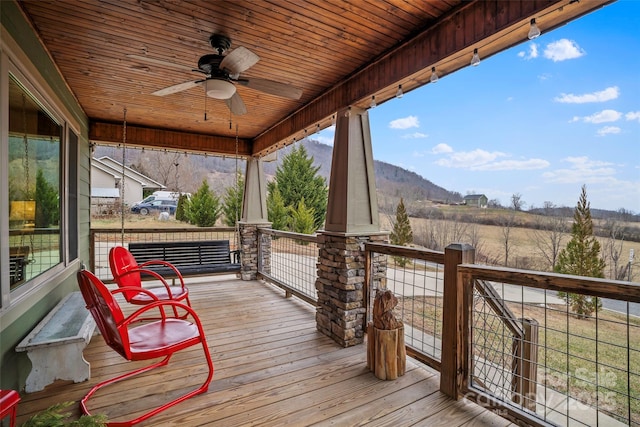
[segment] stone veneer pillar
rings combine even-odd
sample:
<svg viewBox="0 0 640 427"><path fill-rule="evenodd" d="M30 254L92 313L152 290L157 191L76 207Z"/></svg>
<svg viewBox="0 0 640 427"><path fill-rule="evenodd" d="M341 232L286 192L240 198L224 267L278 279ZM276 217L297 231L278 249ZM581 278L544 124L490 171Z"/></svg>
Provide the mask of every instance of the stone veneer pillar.
<svg viewBox="0 0 640 427"><path fill-rule="evenodd" d="M318 298L316 315L317 329L345 347L363 343L366 323L365 261L364 242L387 242L388 232L380 233L371 141L367 111L352 106L337 113L336 126L325 229L319 232L318 276L316 283ZM380 268L374 267L374 272Z"/></svg>
<svg viewBox="0 0 640 427"><path fill-rule="evenodd" d="M241 271L240 275L242 280L256 280L259 268L266 272L270 272L271 235L261 235L259 232L261 228L271 229L271 223L251 223L239 222L241 258Z"/></svg>
<svg viewBox="0 0 640 427"><path fill-rule="evenodd" d="M249 158L247 161L244 194L242 212L242 219L239 224L241 259L241 280L256 280L259 268L270 269L271 235L262 235L261 240L259 232L261 228L270 228L271 224L267 219L266 196L266 180L261 160L256 158Z"/></svg>
<svg viewBox="0 0 640 427"><path fill-rule="evenodd" d="M364 243L371 242L383 243L388 241L388 233L366 236L360 235L354 236L325 232L320 232L319 237L319 254L316 287L318 294L316 314L317 329L344 347L363 343L366 323L366 310L367 306L365 285L365 260ZM372 270L377 271L375 266Z"/></svg>

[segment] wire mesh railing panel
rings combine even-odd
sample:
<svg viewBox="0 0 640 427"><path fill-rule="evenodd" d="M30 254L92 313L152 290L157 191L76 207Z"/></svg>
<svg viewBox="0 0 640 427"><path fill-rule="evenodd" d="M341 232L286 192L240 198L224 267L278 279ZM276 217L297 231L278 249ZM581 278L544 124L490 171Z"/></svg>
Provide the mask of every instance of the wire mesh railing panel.
<svg viewBox="0 0 640 427"><path fill-rule="evenodd" d="M502 281L477 281L491 286L495 292L493 297L479 292L475 285L471 314L471 365L469 369L469 387L490 397L490 405L511 407L542 423L549 423L562 426L595 426L640 425L640 304L625 300L624 294L612 288L611 294L616 300L596 297L606 292L606 281L602 280L596 294L563 292ZM495 296L519 322L521 335L506 323L502 314L496 313L489 301ZM585 292L590 288L574 278L560 280ZM564 283L554 283L554 276L547 275L542 281L555 289L561 289Z"/></svg>
<svg viewBox="0 0 640 427"><path fill-rule="evenodd" d="M444 275L443 253L404 249L397 253L398 248L391 245L369 245L373 248L370 255L372 266L369 287L369 307L372 307L376 292L379 286L393 292L399 302L394 311L397 318L403 321L405 346L411 350L414 356L428 363L430 359L438 363L441 359L442 344ZM372 321L370 313L367 322Z"/></svg>
<svg viewBox="0 0 640 427"><path fill-rule="evenodd" d="M115 246L123 246L128 247L128 243L197 241L220 240L228 240L232 251L239 248L237 233L233 227L212 227L210 228L182 228L150 229L132 228L123 230L119 229L91 229L91 238L93 254L89 268L103 281L109 281L113 279L109 266L108 257L110 249Z"/></svg>
<svg viewBox="0 0 640 427"><path fill-rule="evenodd" d="M292 292L308 301L317 301L316 281L317 277L318 248L315 235L308 235L272 230L261 230L262 236L271 236L270 249L270 259L268 265L263 262L259 262L259 273L265 278Z"/></svg>

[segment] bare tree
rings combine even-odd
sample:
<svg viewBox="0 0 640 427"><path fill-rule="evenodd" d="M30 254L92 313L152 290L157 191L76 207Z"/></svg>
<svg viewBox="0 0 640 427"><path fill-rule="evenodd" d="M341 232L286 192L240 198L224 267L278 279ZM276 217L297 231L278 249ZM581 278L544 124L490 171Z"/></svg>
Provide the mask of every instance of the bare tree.
<svg viewBox="0 0 640 427"><path fill-rule="evenodd" d="M563 245L563 240L568 231L568 225L566 220L563 216L555 214L555 205L549 202L545 202L544 207L544 211L545 215L538 217L535 229L531 233L531 240L534 244L545 263L544 268L548 271L553 271L557 261L559 253L562 249Z"/></svg>
<svg viewBox="0 0 640 427"><path fill-rule="evenodd" d="M515 210L506 213L498 218L498 224L500 225L502 237L501 241L504 252L504 266L509 266L509 256L511 248L513 243L511 237L511 233L512 229L515 225Z"/></svg>
<svg viewBox="0 0 640 427"><path fill-rule="evenodd" d="M525 203L522 199L522 195L519 193L514 193L511 197L511 208L516 211L521 211L525 204Z"/></svg>
<svg viewBox="0 0 640 427"><path fill-rule="evenodd" d="M469 244L474 247L477 261L487 260L487 257L484 253L484 243L480 234L480 226L475 223L473 224L469 224L467 230L466 237Z"/></svg>
<svg viewBox="0 0 640 427"><path fill-rule="evenodd" d="M609 278L617 280L624 280L627 274L627 263L621 262L622 248L625 236L624 235L624 227L615 219L610 218L605 223L603 228L607 234L607 239L604 243L603 248L603 255L609 268Z"/></svg>

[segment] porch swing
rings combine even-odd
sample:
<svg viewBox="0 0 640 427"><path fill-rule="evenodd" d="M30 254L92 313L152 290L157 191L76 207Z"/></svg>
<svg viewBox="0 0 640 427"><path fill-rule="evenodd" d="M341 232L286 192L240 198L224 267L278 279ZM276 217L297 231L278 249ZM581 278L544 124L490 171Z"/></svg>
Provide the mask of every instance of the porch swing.
<svg viewBox="0 0 640 427"><path fill-rule="evenodd" d="M26 111L26 96L22 92L22 115L24 152L23 165L25 179L22 200L11 200L9 220L20 225L20 241L18 245L10 247L10 287L18 286L26 280L26 266L36 260L33 257L35 219L36 215L36 201L31 197L30 182L29 153L29 142L27 130ZM28 235L28 242L25 242L25 235Z"/></svg>
<svg viewBox="0 0 640 427"><path fill-rule="evenodd" d="M163 286L149 289L160 299L182 301L189 305L188 290L184 282L184 276L231 273L240 271L239 252L239 240L238 211L236 210L236 226L233 235L236 250L232 250L228 240L173 242L169 241L155 242L130 242L125 249L124 203L122 203L121 214L121 246L114 246L109 252L109 265L115 281L120 287L136 287L140 292L125 292L124 296L130 303L142 305L152 302L149 296L142 291L142 280L159 279ZM121 185L123 190L121 196L124 201L126 149L126 108L123 123L123 156ZM236 188L239 184L238 169L238 136L236 127ZM179 286L175 283L176 279L180 282ZM172 284L168 284L171 278Z"/></svg>

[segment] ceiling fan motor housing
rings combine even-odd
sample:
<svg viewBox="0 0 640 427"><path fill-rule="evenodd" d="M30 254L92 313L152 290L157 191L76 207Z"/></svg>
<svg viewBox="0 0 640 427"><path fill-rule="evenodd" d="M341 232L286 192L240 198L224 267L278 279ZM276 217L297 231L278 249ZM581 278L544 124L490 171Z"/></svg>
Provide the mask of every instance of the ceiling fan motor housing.
<svg viewBox="0 0 640 427"><path fill-rule="evenodd" d="M228 77L228 74L219 68L220 64L224 57L220 55L216 54L208 54L201 57L198 61L198 69L204 73L213 77Z"/></svg>
<svg viewBox="0 0 640 427"><path fill-rule="evenodd" d="M228 50L231 44L231 41L229 37L219 34L212 34L209 38L209 42L212 48L219 52L217 53L220 55L227 50Z"/></svg>

